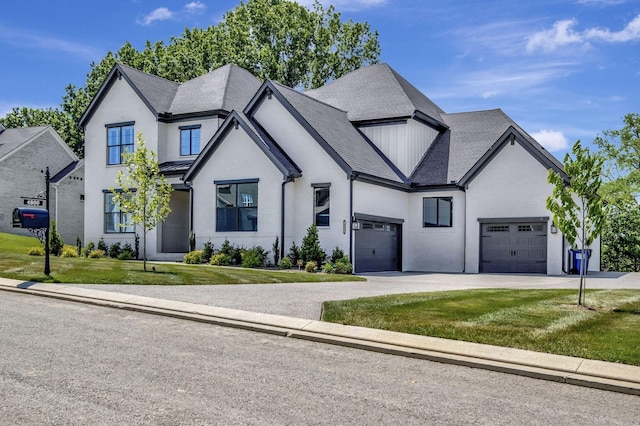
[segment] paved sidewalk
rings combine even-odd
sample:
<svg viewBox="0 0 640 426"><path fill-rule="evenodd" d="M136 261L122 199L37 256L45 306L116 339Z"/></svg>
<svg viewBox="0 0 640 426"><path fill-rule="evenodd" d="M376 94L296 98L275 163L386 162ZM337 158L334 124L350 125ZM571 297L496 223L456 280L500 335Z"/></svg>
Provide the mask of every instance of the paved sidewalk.
<svg viewBox="0 0 640 426"><path fill-rule="evenodd" d="M497 371L636 395L640 395L640 367L480 344L328 323L315 320L240 310L194 303L99 290L96 286L87 286L32 283L0 278L0 290L9 291L156 314L274 334L290 338L297 338L391 354L412 357ZM487 287L487 283L496 286L527 286L535 284L539 286L573 286L572 281L567 279L555 281L552 277L528 277L543 279L536 283L534 278L529 284L526 279L506 279L503 275L494 279L478 280L475 276L465 276L466 288ZM425 281L439 277L444 287L460 285L461 277L457 275L406 275L405 286L402 292L419 290ZM389 280L401 282L401 278L375 275L368 283L335 283L353 291L365 289L376 292L384 291L381 286L389 287ZM638 288L638 283L633 276L629 283L622 283L616 278L604 277L600 283L603 288L620 285L624 288ZM297 286L294 283L280 286L261 285L267 287ZM303 284L307 290L316 285ZM241 288L246 286L214 286ZM438 286L432 282L432 290ZM188 289L200 288L189 285ZM145 285L136 288L150 288ZM418 285L410 281L420 281Z"/></svg>

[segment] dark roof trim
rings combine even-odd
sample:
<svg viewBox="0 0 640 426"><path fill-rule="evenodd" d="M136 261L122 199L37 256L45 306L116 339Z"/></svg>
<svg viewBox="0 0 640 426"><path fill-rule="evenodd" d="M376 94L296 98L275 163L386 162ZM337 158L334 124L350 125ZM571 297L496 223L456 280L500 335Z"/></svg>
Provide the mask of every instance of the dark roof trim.
<svg viewBox="0 0 640 426"><path fill-rule="evenodd" d="M144 97L140 91L123 70L122 66L118 63L116 63L111 71L105 79L96 95L79 121L79 126L83 128L86 123L91 117L104 98L116 79L124 78L125 80L153 114L157 117L159 113L152 106L148 100Z"/></svg>
<svg viewBox="0 0 640 426"><path fill-rule="evenodd" d="M247 183L257 183L259 182L259 178L248 178L246 179L242 179L220 180L214 180L213 184L220 185L240 184Z"/></svg>
<svg viewBox="0 0 640 426"><path fill-rule="evenodd" d="M504 133L492 146L459 181L459 185L465 186L479 174L501 150L506 144L513 141L518 143L547 169L552 169L558 173L567 181L566 173L552 161L542 152L530 142L513 126L510 126Z"/></svg>
<svg viewBox="0 0 640 426"><path fill-rule="evenodd" d="M271 81L267 80L262 85L254 97L247 106L244 111L249 118L253 118L253 114L260 104L269 98L275 97L296 120L318 143L327 153L345 172L349 177L353 171L343 158L339 156L336 152L287 100L279 91ZM307 95L300 94L302 97Z"/></svg>
<svg viewBox="0 0 640 426"><path fill-rule="evenodd" d="M464 193L464 188L459 186L456 184L441 184L439 185L421 185L412 187L411 192L433 192L454 191L463 191Z"/></svg>
<svg viewBox="0 0 640 426"><path fill-rule="evenodd" d="M51 178L50 181L52 183L56 183L63 179L63 178L74 170L79 161L74 161L68 165Z"/></svg>
<svg viewBox="0 0 640 426"><path fill-rule="evenodd" d="M381 216L373 215L358 213L354 213L354 218L358 221L380 222L384 223L403 224L405 219L399 218L393 218Z"/></svg>
<svg viewBox="0 0 640 426"><path fill-rule="evenodd" d="M186 121L201 118L219 117L224 118L228 117L229 111L221 109L212 110L202 111L191 113L173 114L168 112L164 112L158 115L158 121L165 123L172 123L182 121Z"/></svg>
<svg viewBox="0 0 640 426"><path fill-rule="evenodd" d="M247 134L265 154L279 170L285 178L295 175L277 158L274 155L265 144L247 124L241 116L234 110L229 115L207 144L203 150L183 177L183 181L190 181L194 175L198 173L225 138L227 134L231 131L241 127ZM298 177L302 174L299 174L295 177Z"/></svg>
<svg viewBox="0 0 640 426"><path fill-rule="evenodd" d="M392 118L384 119L366 120L356 121L352 121L352 125L359 127L374 127L378 126L399 125L406 124L411 117L409 116L405 116L401 117Z"/></svg>
<svg viewBox="0 0 640 426"><path fill-rule="evenodd" d="M497 218L478 218L478 222L483 223L523 223L527 222L531 223L540 222L549 222L549 216L544 216L542 217L519 217Z"/></svg>
<svg viewBox="0 0 640 426"><path fill-rule="evenodd" d="M316 188L322 188L331 187L331 183L329 182L325 183L311 183L311 187Z"/></svg>
<svg viewBox="0 0 640 426"><path fill-rule="evenodd" d="M413 115L412 118L422 123L439 131L443 131L449 129L449 126L431 117L420 111L416 110Z"/></svg>
<svg viewBox="0 0 640 426"><path fill-rule="evenodd" d="M407 184L388 180L383 178L360 172L353 172L352 176L352 180L368 183L397 190L401 190L405 192L410 192L410 186Z"/></svg>

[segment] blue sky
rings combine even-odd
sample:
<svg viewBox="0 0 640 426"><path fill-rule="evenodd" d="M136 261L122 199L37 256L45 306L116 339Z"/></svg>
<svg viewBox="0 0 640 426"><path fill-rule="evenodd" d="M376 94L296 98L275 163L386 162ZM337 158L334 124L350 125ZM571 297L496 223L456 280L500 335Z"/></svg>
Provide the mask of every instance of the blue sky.
<svg viewBox="0 0 640 426"><path fill-rule="evenodd" d="M623 115L640 110L640 0L505 0L501 1L481 0L337 0L333 3L346 19L369 22L378 31L382 50L381 58L449 113L500 108L560 159L577 138L588 144L603 130L621 127ZM205 27L219 22L225 12L237 6L238 0L112 0L78 1L23 0L3 4L0 25L0 118L16 106L42 107L59 106L66 84L83 85L92 61L98 62L109 50L116 51L128 40L139 50L146 40L157 41L180 35L185 27ZM314 0L301 0L300 4L311 5Z"/></svg>

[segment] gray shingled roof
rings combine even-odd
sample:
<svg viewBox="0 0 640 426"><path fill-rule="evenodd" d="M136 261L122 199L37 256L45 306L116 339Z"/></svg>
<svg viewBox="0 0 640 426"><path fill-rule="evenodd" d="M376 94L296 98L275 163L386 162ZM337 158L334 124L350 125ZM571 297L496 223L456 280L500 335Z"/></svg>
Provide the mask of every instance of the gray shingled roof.
<svg viewBox="0 0 640 426"><path fill-rule="evenodd" d="M180 114L216 110L242 110L253 96L262 83L249 72L235 65L229 64L180 85L169 110L174 114Z"/></svg>
<svg viewBox="0 0 640 426"><path fill-rule="evenodd" d="M156 113L170 112L172 102L179 88L179 84L169 80L149 74L128 66L121 64L115 66L120 68L122 72L132 83L139 92L146 100Z"/></svg>
<svg viewBox="0 0 640 426"><path fill-rule="evenodd" d="M364 173L396 182L404 182L399 176L373 147L355 128L350 122L345 112L340 110L278 83L273 83L279 92L341 159L354 171Z"/></svg>
<svg viewBox="0 0 640 426"><path fill-rule="evenodd" d="M26 142L46 129L48 126L36 126L38 127L16 128L9 128L0 132L0 158L3 157Z"/></svg>
<svg viewBox="0 0 640 426"><path fill-rule="evenodd" d="M412 116L415 111L419 111L436 120L442 122L441 115L444 111L394 70L387 63L381 63L358 69L320 88L304 92L309 96L348 112L349 121L360 121L377 120Z"/></svg>
<svg viewBox="0 0 640 426"><path fill-rule="evenodd" d="M411 178L412 182L419 185L436 185L447 184L453 181L458 182L479 161L510 127L514 128L549 160L554 165L562 169L561 163L549 153L500 109L492 110L446 114L442 115L444 122L448 125L450 130L440 135L438 139L434 142Z"/></svg>

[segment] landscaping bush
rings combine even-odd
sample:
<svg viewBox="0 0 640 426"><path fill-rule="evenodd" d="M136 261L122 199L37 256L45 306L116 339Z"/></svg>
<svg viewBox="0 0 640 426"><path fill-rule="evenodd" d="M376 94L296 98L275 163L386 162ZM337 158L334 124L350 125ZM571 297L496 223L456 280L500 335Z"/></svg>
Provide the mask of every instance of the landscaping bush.
<svg viewBox="0 0 640 426"><path fill-rule="evenodd" d="M325 273L330 274L335 273L335 267L332 263L328 262L323 265L322 270Z"/></svg>
<svg viewBox="0 0 640 426"><path fill-rule="evenodd" d="M95 249L95 244L91 241L90 241L85 248L83 252L84 252L84 257L88 257L91 252Z"/></svg>
<svg viewBox="0 0 640 426"><path fill-rule="evenodd" d="M310 261L305 264L305 271L310 273L314 273L317 272L318 268L317 263L314 261Z"/></svg>
<svg viewBox="0 0 640 426"><path fill-rule="evenodd" d="M285 257L280 260L280 264L279 265L280 269L291 269L292 265L291 259L289 257Z"/></svg>
<svg viewBox="0 0 640 426"><path fill-rule="evenodd" d="M103 237L101 237L98 242L97 247L98 250L102 250L103 252L108 253L108 246Z"/></svg>
<svg viewBox="0 0 640 426"><path fill-rule="evenodd" d="M82 255L82 242L79 236L77 236L76 241L76 247L77 255L80 256Z"/></svg>
<svg viewBox="0 0 640 426"><path fill-rule="evenodd" d="M274 265L278 265L280 260L280 251L279 238L280 237L276 236L275 241L272 247L273 251L273 253Z"/></svg>
<svg viewBox="0 0 640 426"><path fill-rule="evenodd" d="M78 257L77 248L78 247L72 246L64 246L61 252L61 257L66 258L73 258Z"/></svg>
<svg viewBox="0 0 640 426"><path fill-rule="evenodd" d="M300 250L298 246L293 242L291 247L289 251L289 255L288 256L292 264L293 265L297 265L299 260L300 260Z"/></svg>
<svg viewBox="0 0 640 426"><path fill-rule="evenodd" d="M339 260L345 257L345 254L343 250L336 246L332 252L330 259L330 262L333 264L337 263ZM348 262L348 257L347 260Z"/></svg>
<svg viewBox="0 0 640 426"><path fill-rule="evenodd" d="M49 234L49 240L50 254L56 256L60 256L62 252L64 246L64 242L61 236L57 230L56 221L52 220L51 222L51 226Z"/></svg>
<svg viewBox="0 0 640 426"><path fill-rule="evenodd" d="M118 260L132 260L133 258L132 252L128 250L124 250L117 256Z"/></svg>
<svg viewBox="0 0 640 426"><path fill-rule="evenodd" d="M27 254L31 256L43 256L45 255L45 251L43 247L31 247L27 249Z"/></svg>
<svg viewBox="0 0 640 426"><path fill-rule="evenodd" d="M353 267L351 263L347 261L348 262L337 261L339 262L335 263L334 272L337 274L352 274L353 272Z"/></svg>
<svg viewBox="0 0 640 426"><path fill-rule="evenodd" d="M122 251L121 244L120 242L116 242L110 246L108 251L109 257L114 258L118 258L118 257Z"/></svg>
<svg viewBox="0 0 640 426"><path fill-rule="evenodd" d="M255 268L264 267L266 263L267 259L267 252L260 246L256 246L246 250L242 254L242 266L248 268Z"/></svg>
<svg viewBox="0 0 640 426"><path fill-rule="evenodd" d="M234 247L228 240L225 240L220 249L218 253L223 253L230 257L230 264L235 265L240 265L242 262L242 249Z"/></svg>
<svg viewBox="0 0 640 426"><path fill-rule="evenodd" d="M320 247L317 226L313 223L307 230L307 235L303 238L300 250L300 257L305 265L311 261L315 262L316 266L321 265L325 262L326 254L324 250Z"/></svg>
<svg viewBox="0 0 640 426"><path fill-rule="evenodd" d="M215 254L211 257L210 264L216 266L229 266L230 264L230 258L227 254L219 252Z"/></svg>
<svg viewBox="0 0 640 426"><path fill-rule="evenodd" d="M209 241L203 244L202 256L201 263L209 263L213 254L214 254L214 245Z"/></svg>
<svg viewBox="0 0 640 426"><path fill-rule="evenodd" d="M184 256L184 263L191 264L198 264L202 263L203 254L203 250L195 250L188 253Z"/></svg>
<svg viewBox="0 0 640 426"><path fill-rule="evenodd" d="M96 250L92 250L88 255L89 258L97 259L98 258L102 258L106 257L106 254L104 250L98 249L94 249Z"/></svg>

